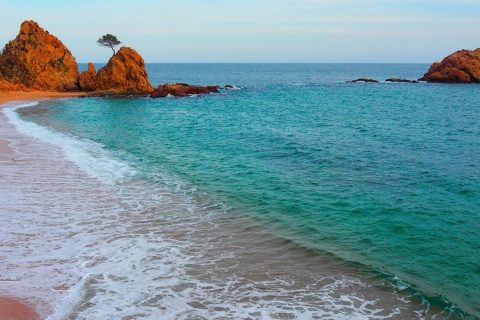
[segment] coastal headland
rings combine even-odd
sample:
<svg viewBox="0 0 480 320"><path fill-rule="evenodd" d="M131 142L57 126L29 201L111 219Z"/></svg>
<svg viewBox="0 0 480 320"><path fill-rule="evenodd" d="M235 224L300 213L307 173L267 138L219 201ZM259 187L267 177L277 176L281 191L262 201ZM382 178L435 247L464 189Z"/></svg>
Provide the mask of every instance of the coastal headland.
<svg viewBox="0 0 480 320"><path fill-rule="evenodd" d="M95 96L104 95L149 95L153 98L169 96L184 96L190 94L207 94L211 92L218 92L219 86L196 86L184 84L166 84L160 85L155 89L149 82L144 60L137 51L132 48L123 46L111 57L106 65L97 71L92 63L89 63L88 69L80 74L76 60L69 49L56 37L42 28L34 21L26 21L21 24L19 33L15 39L7 43L0 54L0 95L9 92L39 92L88 93Z"/></svg>

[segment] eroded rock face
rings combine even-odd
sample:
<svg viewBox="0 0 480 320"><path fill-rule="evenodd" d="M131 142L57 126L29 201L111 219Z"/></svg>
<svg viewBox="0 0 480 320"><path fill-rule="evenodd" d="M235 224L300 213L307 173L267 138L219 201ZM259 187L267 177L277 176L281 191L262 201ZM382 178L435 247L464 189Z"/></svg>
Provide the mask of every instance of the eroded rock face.
<svg viewBox="0 0 480 320"><path fill-rule="evenodd" d="M419 80L431 82L452 83L480 83L480 48L473 50L460 50L444 58L440 63L438 62L433 63L426 74Z"/></svg>
<svg viewBox="0 0 480 320"><path fill-rule="evenodd" d="M198 94L208 94L211 92L219 92L218 86L193 86L183 83L179 83L171 85L167 83L168 84L160 85L151 93L150 97L155 98L159 98L166 97L170 95L181 97Z"/></svg>
<svg viewBox="0 0 480 320"><path fill-rule="evenodd" d="M145 68L145 64L143 59L134 49L124 46L113 56L111 57L106 66L98 70L96 77L96 91L107 91L118 94L136 94L149 93L153 91L153 88L149 82L147 73Z"/></svg>
<svg viewBox="0 0 480 320"><path fill-rule="evenodd" d="M21 26L20 31L17 37L6 45L0 57L0 71L5 81L9 82L13 86L24 87L28 90L51 91L79 91L78 82L79 75L77 62L69 50L60 40L43 29L35 21L24 21Z"/></svg>
<svg viewBox="0 0 480 320"><path fill-rule="evenodd" d="M79 82L80 88L83 91L95 91L97 87L96 79L96 75L97 73L94 65L90 62L89 64L88 62L88 70L84 71L80 74Z"/></svg>

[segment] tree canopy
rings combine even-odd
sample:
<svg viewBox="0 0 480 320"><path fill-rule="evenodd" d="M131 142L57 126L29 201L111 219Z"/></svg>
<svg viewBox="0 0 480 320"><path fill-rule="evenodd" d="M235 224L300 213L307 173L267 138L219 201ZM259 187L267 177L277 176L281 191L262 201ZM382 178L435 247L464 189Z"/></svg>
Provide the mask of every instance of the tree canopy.
<svg viewBox="0 0 480 320"><path fill-rule="evenodd" d="M113 53L114 56L115 54L115 52L114 47L122 43L117 39L117 37L111 34L106 34L97 40L97 44L101 46L108 47L112 49Z"/></svg>

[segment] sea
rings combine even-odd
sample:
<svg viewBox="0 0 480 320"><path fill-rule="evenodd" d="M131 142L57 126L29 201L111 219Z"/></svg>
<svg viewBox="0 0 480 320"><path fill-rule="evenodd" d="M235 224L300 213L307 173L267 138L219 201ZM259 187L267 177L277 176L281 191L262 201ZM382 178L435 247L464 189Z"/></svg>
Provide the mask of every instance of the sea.
<svg viewBox="0 0 480 320"><path fill-rule="evenodd" d="M480 319L480 88L479 84L388 83L387 78L419 79L429 69L429 64L146 64L151 84L176 83L233 86L207 95L155 99L133 96L72 98L9 103L0 115L0 135L15 153L0 162L0 294L17 297L36 307L44 319ZM351 83L360 77L381 80L377 83Z"/></svg>

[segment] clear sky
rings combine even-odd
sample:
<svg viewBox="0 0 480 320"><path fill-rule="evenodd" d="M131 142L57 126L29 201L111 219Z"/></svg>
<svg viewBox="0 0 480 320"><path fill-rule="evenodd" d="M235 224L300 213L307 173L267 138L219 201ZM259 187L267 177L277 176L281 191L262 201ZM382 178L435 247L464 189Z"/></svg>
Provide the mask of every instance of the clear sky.
<svg viewBox="0 0 480 320"><path fill-rule="evenodd" d="M411 62L432 63L459 49L474 49L480 46L480 0L169 0L107 0L103 1L79 0L0 0L0 47L17 36L21 22L25 20L35 20L45 29L62 40L79 62L106 62L111 54L111 49L97 46L96 41L101 35L108 33L114 34L126 45L134 48L143 56L146 62L318 62L323 63L346 62Z"/></svg>

